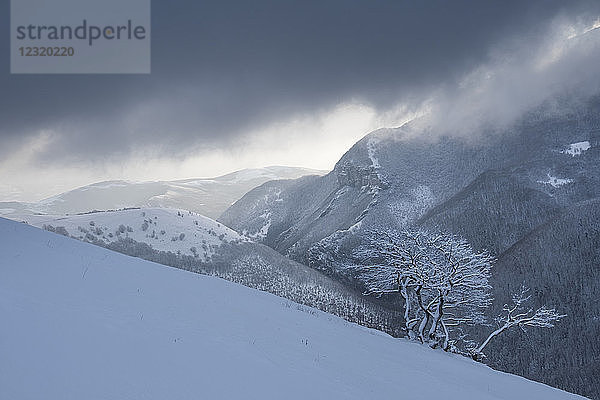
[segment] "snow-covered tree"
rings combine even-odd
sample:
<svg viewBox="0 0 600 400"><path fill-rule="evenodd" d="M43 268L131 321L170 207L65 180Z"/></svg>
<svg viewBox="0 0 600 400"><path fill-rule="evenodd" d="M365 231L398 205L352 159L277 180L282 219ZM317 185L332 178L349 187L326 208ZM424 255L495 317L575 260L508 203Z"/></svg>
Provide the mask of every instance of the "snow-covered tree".
<svg viewBox="0 0 600 400"><path fill-rule="evenodd" d="M563 317L554 308L542 307L535 310L523 308L529 298L525 289L513 297L514 306L505 306L504 315L495 319L499 326L483 343L477 342L469 334L474 332L467 327L475 325L492 326L486 320L487 311L493 299L489 282L494 259L487 251L476 251L464 238L445 233L432 233L421 229L405 230L363 230L357 238L361 243L349 254L340 246L339 241L327 238L312 246L309 252L310 265L318 265L325 270L335 271L343 277L352 270L351 276L358 278L366 288L365 294L380 296L391 293L398 293L403 300L404 325L400 328L409 337L436 347L472 355L476 359L483 356L483 350L490 340L513 326L528 327L551 327L553 323Z"/></svg>
<svg viewBox="0 0 600 400"><path fill-rule="evenodd" d="M493 258L486 252L477 252L463 239L453 235L445 234L433 235L423 230L409 231L368 231L364 237L366 242L355 251L361 276L367 288L367 293L379 295L398 291L404 300L405 328L409 336L448 350L452 343L452 334L462 326L486 323L484 312L491 302L489 279Z"/></svg>
<svg viewBox="0 0 600 400"><path fill-rule="evenodd" d="M513 327L518 327L524 330L528 327L533 327L550 328L554 327L554 323L566 316L559 313L556 309L543 306L536 309L532 308L528 304L531 298L528 288L522 285L517 293L512 295L512 304L505 304L502 310L502 314L496 318L497 328L478 346L473 351L474 358L480 358L484 356L483 351L490 341L505 331Z"/></svg>

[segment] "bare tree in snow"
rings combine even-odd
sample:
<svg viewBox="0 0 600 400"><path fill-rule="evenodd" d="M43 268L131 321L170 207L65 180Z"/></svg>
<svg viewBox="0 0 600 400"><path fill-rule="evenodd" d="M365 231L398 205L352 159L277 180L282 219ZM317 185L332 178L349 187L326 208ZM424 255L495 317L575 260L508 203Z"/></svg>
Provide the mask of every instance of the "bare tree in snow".
<svg viewBox="0 0 600 400"><path fill-rule="evenodd" d="M487 252L476 252L464 239L448 234L432 235L424 231L409 231L367 232L366 237L367 242L354 253L360 261L359 269L367 288L367 293L379 295L398 291L404 300L405 328L409 336L434 346L440 346L447 351L452 343L452 333L463 325L485 324L484 310L491 304L490 286L488 282L493 259Z"/></svg>
<svg viewBox="0 0 600 400"><path fill-rule="evenodd" d="M556 309L543 306L535 309L527 305L531 298L528 288L522 285L519 291L512 295L512 305L505 304L502 310L502 314L497 317L496 320L498 326L478 347L473 350L473 354L474 358L480 358L484 357L483 351L490 341L505 331L513 327L518 327L524 330L528 327L552 328L557 321L566 316L558 313Z"/></svg>
<svg viewBox="0 0 600 400"><path fill-rule="evenodd" d="M411 338L434 347L471 354L476 359L483 357L483 350L492 339L513 326L525 327L552 327L554 322L563 317L555 309L543 306L537 309L527 308L526 304L530 297L525 287L513 297L513 305L504 307L504 314L495 319L499 326L480 345L469 338L467 326L477 325L489 326L485 316L493 299L489 282L494 259L487 251L477 251L463 238L445 233L433 234L421 229L401 231L392 229L379 231L364 231L361 235L362 244L353 251L351 258L339 256L339 249L335 248L335 243L313 246L311 256L319 261L332 264L339 270L351 269L357 271L360 279L366 287L365 294L380 296L389 293L398 293L403 299L404 325L401 329Z"/></svg>

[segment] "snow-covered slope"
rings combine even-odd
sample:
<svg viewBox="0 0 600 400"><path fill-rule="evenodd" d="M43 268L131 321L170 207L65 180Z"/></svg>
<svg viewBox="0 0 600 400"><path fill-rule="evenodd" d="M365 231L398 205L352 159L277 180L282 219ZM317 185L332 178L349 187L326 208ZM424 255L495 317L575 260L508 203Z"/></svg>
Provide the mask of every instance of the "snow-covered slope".
<svg viewBox="0 0 600 400"><path fill-rule="evenodd" d="M295 304L278 297L214 278L185 272L116 253L8 220L0 220L0 399L180 399L215 398L307 399L430 398L459 399L574 399L580 397L512 375L497 372L467 359L437 351L352 324L327 314Z"/></svg>
<svg viewBox="0 0 600 400"><path fill-rule="evenodd" d="M197 255L201 262L208 260L222 244L242 242L246 240L234 231L211 219L190 211L158 208L143 208L104 212L97 212L66 216L36 215L14 216L17 220L21 219L32 225L65 234L83 240L93 242L97 240L107 243L114 242L124 238L129 238L137 242L146 243L156 250L192 256Z"/></svg>
<svg viewBox="0 0 600 400"><path fill-rule="evenodd" d="M63 216L37 215L12 215L15 219L43 229L101 246L122 253L193 272L216 276L238 283L282 296L294 301L330 312L349 320L396 335L401 334L398 328L401 315L397 308L379 305L373 297L366 297L321 273L287 258L268 247L241 236L234 231L211 219L189 211L157 208L141 208Z"/></svg>
<svg viewBox="0 0 600 400"><path fill-rule="evenodd" d="M278 179L292 179L307 175L323 175L325 171L297 167L271 166L263 168L242 170L215 178L207 178L170 181L138 182L116 181L100 182L82 187L48 198L36 203L0 202L0 215L9 216L14 213L74 214L96 210L107 210L131 207L160 207L190 210L215 219L228 207L250 190L268 181Z"/></svg>

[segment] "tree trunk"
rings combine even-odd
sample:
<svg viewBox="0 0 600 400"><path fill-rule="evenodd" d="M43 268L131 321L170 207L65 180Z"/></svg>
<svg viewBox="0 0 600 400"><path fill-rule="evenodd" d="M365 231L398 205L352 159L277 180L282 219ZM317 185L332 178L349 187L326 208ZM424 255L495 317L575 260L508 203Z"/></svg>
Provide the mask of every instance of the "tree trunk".
<svg viewBox="0 0 600 400"><path fill-rule="evenodd" d="M441 319L441 323L444 333L443 349L444 351L448 351L449 343L449 333L446 324Z"/></svg>
<svg viewBox="0 0 600 400"><path fill-rule="evenodd" d="M398 284L400 289L400 293L403 298L405 302L405 307L404 305L405 310L404 315L405 322L405 326L407 333L408 333L410 329L409 325L410 315L410 303L409 298L408 289L405 283L400 280L402 279L398 278Z"/></svg>
<svg viewBox="0 0 600 400"><path fill-rule="evenodd" d="M435 334L437 330L443 315L443 309L444 299L441 290L439 292L439 296L437 301L436 310L435 314L432 315L432 323L429 330L429 339L435 339Z"/></svg>
<svg viewBox="0 0 600 400"><path fill-rule="evenodd" d="M510 324L506 323L501 327L492 332L485 340L476 350L477 353L482 353L483 350L491 340L493 338L501 333L505 330L510 327Z"/></svg>
<svg viewBox="0 0 600 400"><path fill-rule="evenodd" d="M425 341L425 337L424 332L426 328L432 319L432 316L429 310L425 308L422 301L421 292L422 287L420 285L416 290L416 294L418 302L420 309L424 312L424 316L419 326L419 338L423 344Z"/></svg>

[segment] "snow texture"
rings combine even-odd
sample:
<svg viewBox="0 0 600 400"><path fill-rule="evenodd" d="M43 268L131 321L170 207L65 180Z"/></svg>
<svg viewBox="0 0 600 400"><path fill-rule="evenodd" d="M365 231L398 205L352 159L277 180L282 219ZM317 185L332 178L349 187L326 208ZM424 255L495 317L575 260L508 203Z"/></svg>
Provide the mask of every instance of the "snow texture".
<svg viewBox="0 0 600 400"><path fill-rule="evenodd" d="M0 354L0 399L190 399L194 398L331 399L403 398L420 399L438 398L442 393L445 400L484 399L573 399L581 397L515 376L498 372L468 359L434 350L349 323L327 314L289 302L278 297L214 278L185 272L116 253L12 221L0 219Z"/></svg>
<svg viewBox="0 0 600 400"><path fill-rule="evenodd" d="M376 156L376 147L379 141L375 138L370 138L367 143L368 156L371 161L372 165L375 169L379 169L381 166L377 157Z"/></svg>
<svg viewBox="0 0 600 400"><path fill-rule="evenodd" d="M547 176L549 178L548 179L544 181L540 180L537 182L546 185L550 185L555 188L568 184L573 182L573 180L568 178L559 178L552 176L549 172Z"/></svg>
<svg viewBox="0 0 600 400"><path fill-rule="evenodd" d="M570 155L573 157L580 155L585 151L589 149L590 149L591 146L589 141L581 141L583 142L579 142L571 144L567 148L562 151L561 152L561 153Z"/></svg>

